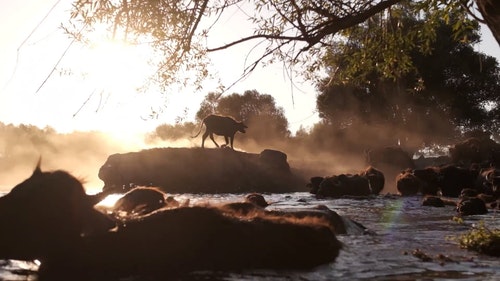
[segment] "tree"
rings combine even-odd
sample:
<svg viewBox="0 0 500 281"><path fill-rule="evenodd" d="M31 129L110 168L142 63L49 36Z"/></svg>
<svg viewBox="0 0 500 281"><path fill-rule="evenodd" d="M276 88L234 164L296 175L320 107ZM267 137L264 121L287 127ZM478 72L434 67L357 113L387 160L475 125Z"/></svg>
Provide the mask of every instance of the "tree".
<svg viewBox="0 0 500 281"><path fill-rule="evenodd" d="M500 2L495 0L476 0L478 9L482 16L482 21L480 18L479 20L487 25L491 31L495 38L500 45ZM470 3L468 6L471 7Z"/></svg>
<svg viewBox="0 0 500 281"><path fill-rule="evenodd" d="M168 124L163 124L156 127L155 131L150 133L146 135L146 141L150 142L154 142L157 137L163 140L169 140L173 141L182 139L187 138L193 134L197 128L195 124L191 122L186 122L184 123L178 123L174 125Z"/></svg>
<svg viewBox="0 0 500 281"><path fill-rule="evenodd" d="M474 1L422 0L415 1L395 0L353 0L349 1L339 0L324 1L312 0L265 0L244 1L240 0L223 0L219 1L195 0L160 1L156 0L76 0L72 14L72 19L81 20L81 25L67 30L83 42L86 36L102 24L106 25L113 37L120 36L126 40L138 43L149 42L158 52L161 59L158 63L157 80L162 85L178 82L186 83L185 77L178 76L187 71L195 71L198 75L195 82L199 82L209 75L206 66L206 53L220 51L245 42L255 42L255 46L261 46L262 53L253 61L248 64L242 75L247 75L260 63L279 61L291 68L296 65L300 65L299 72L309 76L316 76L326 46L334 47L343 30L354 27L381 13L387 13L394 17L398 16L391 13L392 7L403 2L415 14L430 14L434 17L426 23L423 29L405 33L398 32L397 28L387 32L393 32L395 37L409 42L416 36L425 41L433 40L433 28L436 19L445 18L452 12L462 19L455 27L457 32L467 28L468 16ZM208 46L204 43L206 37L210 36L213 27L223 23L217 22L222 15L231 14L236 9L244 9L248 19L242 19L253 24L253 30L239 38L235 38L229 43L216 46ZM378 52L377 43L373 42L375 48L366 48L364 57L369 57ZM392 64L381 64L380 69L391 68ZM390 53L397 56L397 49L391 48ZM309 71L304 72L302 66Z"/></svg>
<svg viewBox="0 0 500 281"><path fill-rule="evenodd" d="M291 134L288 129L288 122L284 114L283 108L277 106L273 97L267 94L261 94L255 90L247 90L241 95L236 93L226 96L221 96L214 93L208 94L196 115L199 121L210 114L217 114L230 116L245 123L249 128L247 138L252 138L258 142L276 138L282 139L287 137Z"/></svg>
<svg viewBox="0 0 500 281"><path fill-rule="evenodd" d="M344 131L343 135L355 132L355 138L349 138L353 141L368 139L359 137L359 132L367 132L371 141L377 141L387 144L405 144L413 140L412 146L422 143L451 141L450 137L459 132L458 128L471 130L476 129L492 129L496 123L485 105L496 108L500 86L499 80L500 70L495 59L474 51L472 44L478 40L477 28L463 34L469 40L465 41L454 36L453 25L455 18L451 14L449 24L444 20L438 22L435 39L429 46L431 53L415 44L399 41L400 59L394 62L413 66L400 68L400 73L395 72L387 75L374 65L389 58L384 54L384 46L379 47L380 54L360 61L367 41L377 40L383 45L386 40L381 40L385 29L394 24L393 18L381 19L371 18L374 22L358 26L349 31L349 40L341 43L324 58L331 72L331 77L319 84L320 94L317 100L317 108L323 120L330 125L333 130ZM396 24L401 26L401 32L423 28L427 19L421 19L405 12L405 6L401 5L401 10L392 10L401 14ZM356 81L351 77L365 77ZM397 65L386 71L397 69Z"/></svg>

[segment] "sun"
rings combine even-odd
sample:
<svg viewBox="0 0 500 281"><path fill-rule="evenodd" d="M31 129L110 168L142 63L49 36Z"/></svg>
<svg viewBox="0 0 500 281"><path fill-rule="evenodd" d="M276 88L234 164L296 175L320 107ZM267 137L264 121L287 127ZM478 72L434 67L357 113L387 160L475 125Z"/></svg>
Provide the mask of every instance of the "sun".
<svg viewBox="0 0 500 281"><path fill-rule="evenodd" d="M94 40L91 45L82 51L79 62L86 75L85 81L113 95L115 99L110 102L117 104L126 112L141 112L142 119L153 118L162 118L156 123L173 123L192 120L202 101L205 93L196 90L193 86L180 84L166 85L161 89L151 82L144 88L146 80L154 75L157 70L154 60L160 60L155 55L154 48L146 44L131 44L124 41L107 39ZM192 73L184 73L184 75L196 75ZM115 125L112 129L119 129ZM208 89L216 88L208 86ZM140 117L136 120L140 123ZM127 125L123 129L127 129Z"/></svg>
<svg viewBox="0 0 500 281"><path fill-rule="evenodd" d="M133 44L120 40L115 40L107 38L92 40L90 44L80 45L74 49L68 61L73 77L65 83L72 83L72 94L79 103L72 108L78 108L74 124L79 120L83 123L90 123L99 130L106 131L112 131L122 135L127 132L147 129L141 116L146 116L151 109L157 106L161 106L162 101L160 92L147 87L147 79L154 75L155 67L150 63L154 53L149 46Z"/></svg>
<svg viewBox="0 0 500 281"><path fill-rule="evenodd" d="M81 50L78 63L81 67L87 81L108 91L117 92L136 90L144 84L145 79L153 73L154 69L150 64L152 52L147 45L134 45L120 40L106 39L102 39L93 43L88 47Z"/></svg>

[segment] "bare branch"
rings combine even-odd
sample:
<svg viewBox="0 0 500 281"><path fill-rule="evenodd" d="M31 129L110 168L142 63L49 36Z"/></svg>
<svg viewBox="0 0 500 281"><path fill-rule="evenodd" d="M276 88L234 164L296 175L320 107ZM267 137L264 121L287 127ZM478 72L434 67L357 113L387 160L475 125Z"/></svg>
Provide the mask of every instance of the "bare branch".
<svg viewBox="0 0 500 281"><path fill-rule="evenodd" d="M266 39L284 40L295 41L306 41L303 37L299 36L283 36L277 35L257 34L259 35L254 35L243 38L222 46L214 48L208 48L207 50L208 52L212 52L222 50L242 43L248 41L261 38Z"/></svg>

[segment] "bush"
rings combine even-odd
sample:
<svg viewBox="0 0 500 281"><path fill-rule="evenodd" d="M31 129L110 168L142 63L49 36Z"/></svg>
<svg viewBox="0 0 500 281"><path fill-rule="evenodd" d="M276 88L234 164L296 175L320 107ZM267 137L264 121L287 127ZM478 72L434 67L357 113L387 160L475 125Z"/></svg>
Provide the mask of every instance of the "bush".
<svg viewBox="0 0 500 281"><path fill-rule="evenodd" d="M473 228L467 232L458 236L453 239L458 242L461 248L472 250L485 254L493 256L500 256L500 229L494 229L492 230L485 226L484 222L481 220L478 226L473 226Z"/></svg>

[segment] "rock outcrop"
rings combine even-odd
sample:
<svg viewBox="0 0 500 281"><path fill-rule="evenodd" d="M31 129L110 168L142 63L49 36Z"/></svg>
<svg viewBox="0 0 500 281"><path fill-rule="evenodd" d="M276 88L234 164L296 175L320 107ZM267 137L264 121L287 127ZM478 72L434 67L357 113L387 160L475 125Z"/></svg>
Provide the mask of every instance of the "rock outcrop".
<svg viewBox="0 0 500 281"><path fill-rule="evenodd" d="M264 192L280 193L306 191L306 180L293 173L288 163L286 154L279 151L266 149L262 153L258 154L236 151L228 148L222 149L180 148L155 148L142 151L111 155L100 169L98 176L104 183L103 192L125 192L135 186L156 186L169 193L235 193Z"/></svg>

